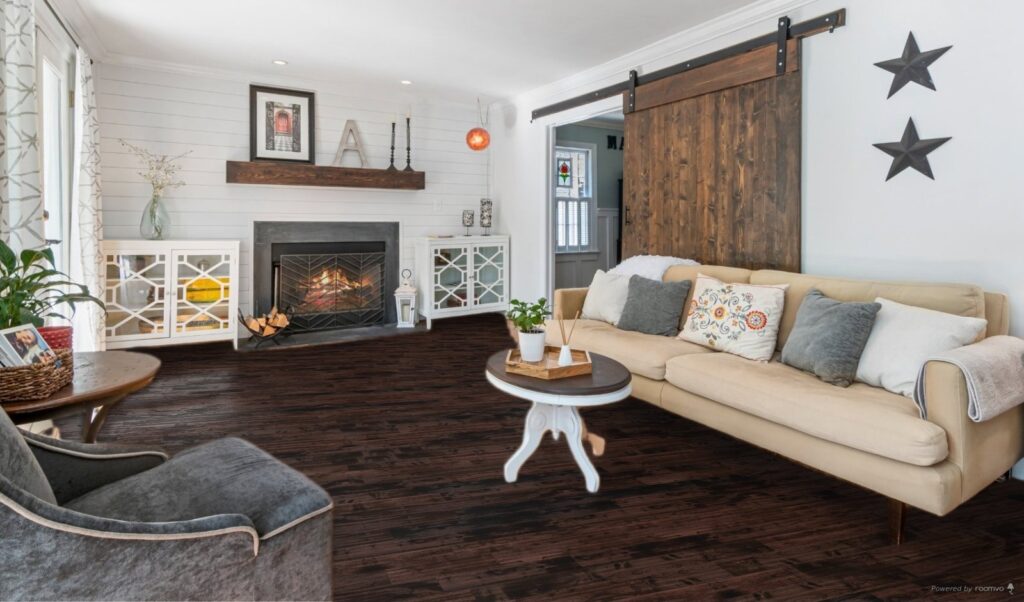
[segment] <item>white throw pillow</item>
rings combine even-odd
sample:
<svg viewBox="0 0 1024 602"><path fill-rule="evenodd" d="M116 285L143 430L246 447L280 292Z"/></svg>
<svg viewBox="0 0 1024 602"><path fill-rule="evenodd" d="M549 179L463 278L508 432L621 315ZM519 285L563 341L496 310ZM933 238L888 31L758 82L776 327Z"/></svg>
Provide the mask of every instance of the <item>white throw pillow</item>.
<svg viewBox="0 0 1024 602"><path fill-rule="evenodd" d="M769 361L774 353L785 300L785 291L788 285L757 285L725 283L715 278L698 274L685 324L678 338L753 360Z"/></svg>
<svg viewBox="0 0 1024 602"><path fill-rule="evenodd" d="M976 342L988 325L985 319L961 316L924 308L902 304L879 297L875 299L881 306L859 362L855 379L908 397L912 397L917 376L924 363L931 356Z"/></svg>
<svg viewBox="0 0 1024 602"><path fill-rule="evenodd" d="M597 270L587 292L581 314L582 318L602 321L617 325L620 319L627 299L630 276L610 274L606 273L602 270Z"/></svg>

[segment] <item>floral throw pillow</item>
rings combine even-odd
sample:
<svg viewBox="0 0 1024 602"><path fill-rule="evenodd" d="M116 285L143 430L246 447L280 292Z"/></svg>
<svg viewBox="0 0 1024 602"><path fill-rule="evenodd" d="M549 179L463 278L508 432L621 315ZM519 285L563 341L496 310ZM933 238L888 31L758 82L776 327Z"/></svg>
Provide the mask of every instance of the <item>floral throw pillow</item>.
<svg viewBox="0 0 1024 602"><path fill-rule="evenodd" d="M694 289L685 324L678 338L750 359L766 361L772 358L775 348L784 305L786 285L756 285L727 283L699 273Z"/></svg>

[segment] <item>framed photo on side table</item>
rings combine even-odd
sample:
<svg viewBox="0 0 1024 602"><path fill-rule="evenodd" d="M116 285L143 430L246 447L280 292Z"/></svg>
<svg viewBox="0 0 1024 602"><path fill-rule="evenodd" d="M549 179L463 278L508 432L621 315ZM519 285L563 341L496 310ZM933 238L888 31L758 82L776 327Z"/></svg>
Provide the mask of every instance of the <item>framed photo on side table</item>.
<svg viewBox="0 0 1024 602"><path fill-rule="evenodd" d="M269 160L315 163L315 93L284 89L254 85L250 85L250 161Z"/></svg>
<svg viewBox="0 0 1024 602"><path fill-rule="evenodd" d="M0 330L0 356L4 359L3 364L8 367L23 366L55 362L59 366L60 362L56 354L48 345L33 325L29 324Z"/></svg>

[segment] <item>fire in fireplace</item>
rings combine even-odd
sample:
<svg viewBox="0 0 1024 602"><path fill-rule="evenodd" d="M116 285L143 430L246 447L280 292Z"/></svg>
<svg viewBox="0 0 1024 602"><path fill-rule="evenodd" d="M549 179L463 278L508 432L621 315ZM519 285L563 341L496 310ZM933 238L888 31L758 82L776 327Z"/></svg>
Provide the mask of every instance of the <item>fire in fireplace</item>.
<svg viewBox="0 0 1024 602"><path fill-rule="evenodd" d="M292 329L300 331L321 330L363 326L381 323L385 320L385 306L382 291L385 280L385 252L363 252L359 253L282 254L274 265L274 288L275 306L292 313Z"/></svg>

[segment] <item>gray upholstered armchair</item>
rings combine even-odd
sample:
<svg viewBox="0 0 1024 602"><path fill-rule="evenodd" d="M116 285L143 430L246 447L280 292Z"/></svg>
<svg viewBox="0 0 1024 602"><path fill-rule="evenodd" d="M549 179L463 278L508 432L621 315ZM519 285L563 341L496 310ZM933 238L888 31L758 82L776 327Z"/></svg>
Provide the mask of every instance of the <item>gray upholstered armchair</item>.
<svg viewBox="0 0 1024 602"><path fill-rule="evenodd" d="M332 499L326 492L301 474L241 439L221 439L185 451L169 459L163 452L100 444L80 444L21 432L0 410L0 599L111 599L322 600L331 598Z"/></svg>

